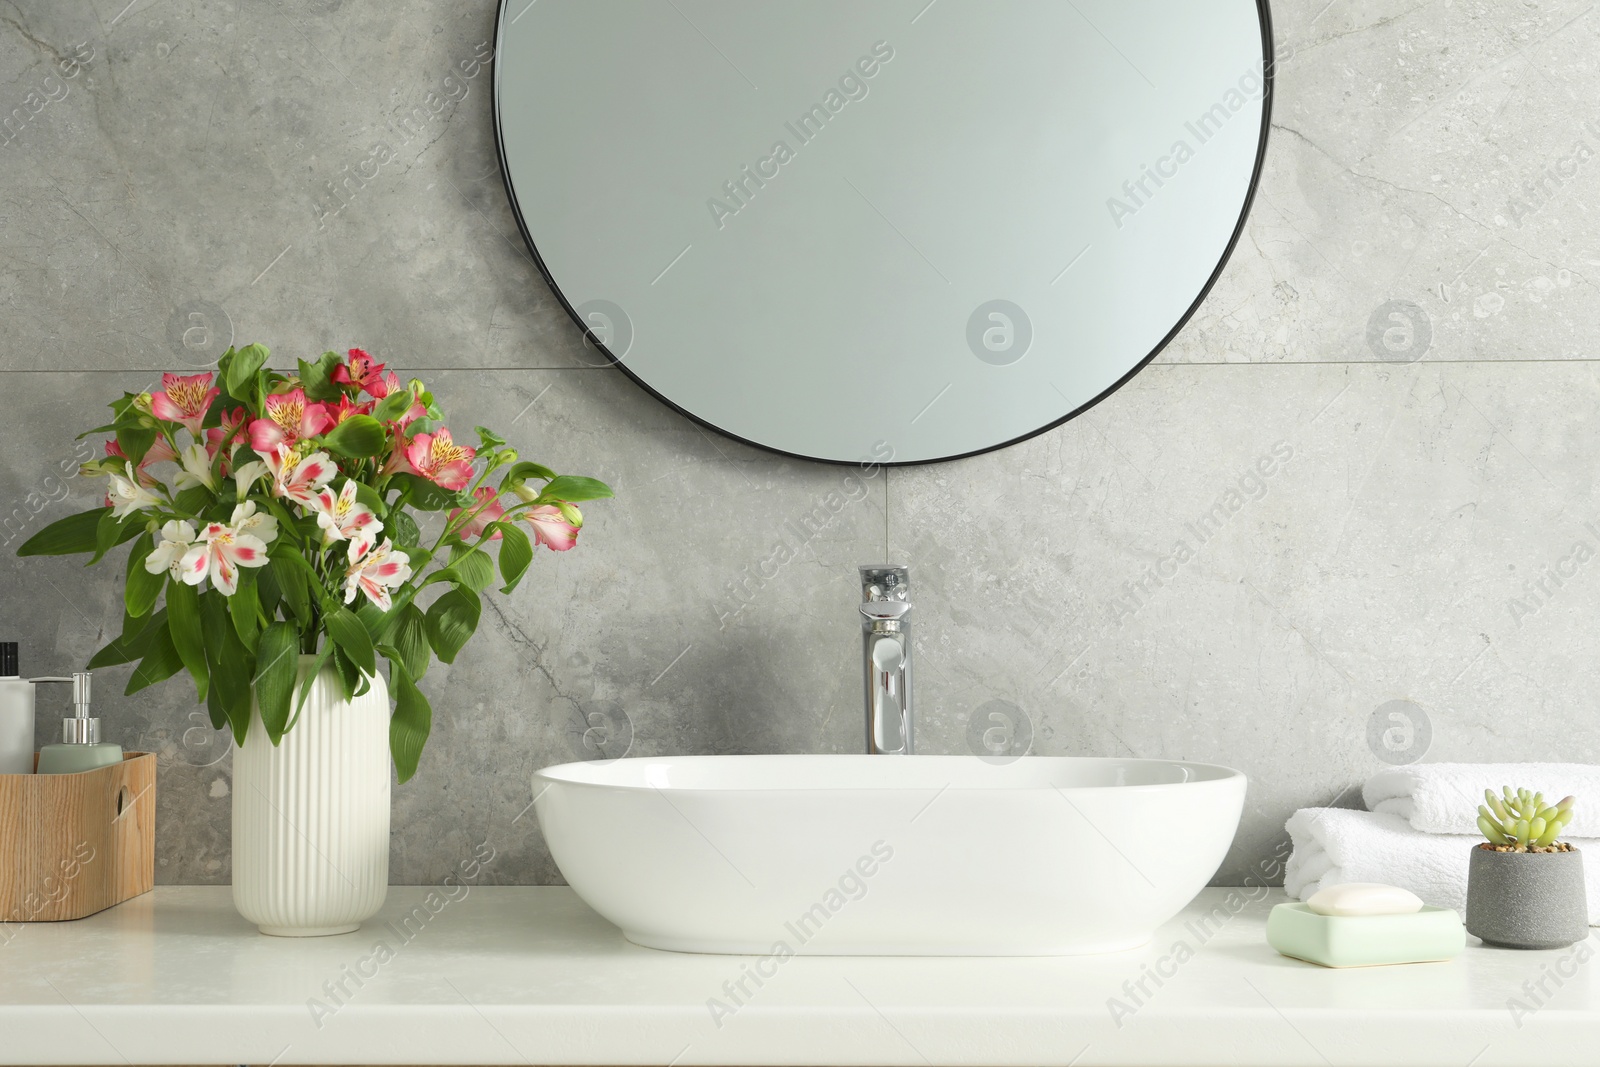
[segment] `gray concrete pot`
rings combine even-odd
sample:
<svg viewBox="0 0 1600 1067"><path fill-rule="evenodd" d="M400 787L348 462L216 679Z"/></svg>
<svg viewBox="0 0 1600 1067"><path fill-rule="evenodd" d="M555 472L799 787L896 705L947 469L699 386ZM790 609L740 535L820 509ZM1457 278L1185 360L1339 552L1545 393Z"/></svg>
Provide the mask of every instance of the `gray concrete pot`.
<svg viewBox="0 0 1600 1067"><path fill-rule="evenodd" d="M1563 947L1586 938L1590 932L1582 852L1575 849L1563 852L1535 853L1501 852L1474 846L1471 851L1465 929L1489 945L1521 949L1549 949Z"/></svg>

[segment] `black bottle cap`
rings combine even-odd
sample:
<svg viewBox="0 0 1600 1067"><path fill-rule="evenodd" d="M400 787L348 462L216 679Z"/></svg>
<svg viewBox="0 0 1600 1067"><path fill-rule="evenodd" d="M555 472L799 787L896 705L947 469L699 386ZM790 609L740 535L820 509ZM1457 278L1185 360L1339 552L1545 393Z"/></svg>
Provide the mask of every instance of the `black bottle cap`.
<svg viewBox="0 0 1600 1067"><path fill-rule="evenodd" d="M18 642L0 642L0 677L19 677L18 656Z"/></svg>

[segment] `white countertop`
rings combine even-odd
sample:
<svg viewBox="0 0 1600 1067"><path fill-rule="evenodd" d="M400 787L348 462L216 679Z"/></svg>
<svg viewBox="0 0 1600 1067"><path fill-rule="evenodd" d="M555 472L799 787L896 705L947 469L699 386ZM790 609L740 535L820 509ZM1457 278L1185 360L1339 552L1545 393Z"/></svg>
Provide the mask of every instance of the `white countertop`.
<svg viewBox="0 0 1600 1067"><path fill-rule="evenodd" d="M1264 944L1264 916L1284 896L1276 890L1224 919L1229 890L1209 889L1145 949L1104 956L1059 958L794 958L764 965L774 973L739 1006L726 991L758 958L671 954L632 946L565 888L473 887L453 902L435 894L434 913L403 941L394 928L432 889L393 887L383 912L356 934L307 940L263 937L234 913L226 887L164 887L78 923L0 927L0 1063L417 1064L1028 1064L1437 1065L1594 1064L1600 1057L1600 993L1594 940L1564 951L1520 952L1472 947L1451 963L1336 971L1284 959ZM715 996L733 1010L717 1024L706 1001ZM1194 922L1220 905L1209 935ZM394 954L383 963L372 953L381 940ZM328 993L342 977L349 995Z"/></svg>

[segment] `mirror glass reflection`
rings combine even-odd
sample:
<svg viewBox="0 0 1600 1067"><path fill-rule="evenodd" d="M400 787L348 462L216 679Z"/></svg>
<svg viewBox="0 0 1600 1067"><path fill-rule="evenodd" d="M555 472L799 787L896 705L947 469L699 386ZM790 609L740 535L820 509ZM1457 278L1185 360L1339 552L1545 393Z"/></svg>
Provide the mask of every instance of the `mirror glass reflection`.
<svg viewBox="0 0 1600 1067"><path fill-rule="evenodd" d="M724 433L779 452L832 461L924 462L992 449L1042 431L1101 399L1156 354L1201 300L1231 248L1250 198L1264 137L1266 16L1255 0L969 0L775 3L714 0L507 0L500 19L496 69L496 121L508 186L526 236L558 294L589 333L585 351L596 363L611 359L664 401Z"/></svg>

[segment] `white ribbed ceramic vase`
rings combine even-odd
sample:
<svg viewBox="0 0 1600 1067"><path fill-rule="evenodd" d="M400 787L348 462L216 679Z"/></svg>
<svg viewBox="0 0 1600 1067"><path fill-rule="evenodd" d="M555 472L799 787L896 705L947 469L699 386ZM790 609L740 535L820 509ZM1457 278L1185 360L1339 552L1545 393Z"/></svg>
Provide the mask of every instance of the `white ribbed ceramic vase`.
<svg viewBox="0 0 1600 1067"><path fill-rule="evenodd" d="M368 693L345 702L331 666L316 678L297 720L276 748L270 742L255 706L246 740L235 752L233 766L232 851L233 900L238 911L267 935L316 936L351 932L380 909L387 892L390 828L389 700L383 677L373 678ZM299 668L301 680L316 658L302 655Z"/></svg>

